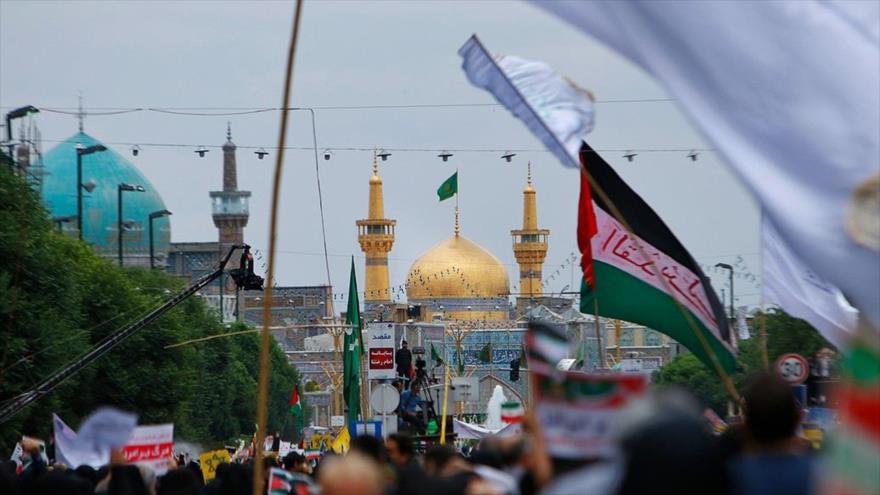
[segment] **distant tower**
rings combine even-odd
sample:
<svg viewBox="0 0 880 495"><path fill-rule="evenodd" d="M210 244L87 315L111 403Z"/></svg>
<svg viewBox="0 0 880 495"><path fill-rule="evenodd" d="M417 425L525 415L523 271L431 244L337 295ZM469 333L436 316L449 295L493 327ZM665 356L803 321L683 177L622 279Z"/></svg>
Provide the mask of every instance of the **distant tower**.
<svg viewBox="0 0 880 495"><path fill-rule="evenodd" d="M219 231L219 243L221 257L226 254L231 245L244 243L243 232L244 228L247 224L249 216L249 203L250 191L238 191L237 186L236 158L235 156L236 146L231 139L231 125L227 123L227 140L222 147L223 153L223 191L210 191L214 223Z"/></svg>
<svg viewBox="0 0 880 495"><path fill-rule="evenodd" d="M535 298L543 296L542 277L542 267L548 248L549 229L538 229L536 201L536 192L532 185L531 170L531 165L529 162L528 167L527 185L523 192L523 225L521 230L510 230L513 238L513 248L516 260L520 267L520 298Z"/></svg>
<svg viewBox="0 0 880 495"><path fill-rule="evenodd" d="M388 265L388 254L392 248L394 240L396 220L384 218L384 207L382 183L378 170L377 156L374 151L373 160L373 174L370 179L368 219L356 220L358 231L358 238L362 251L366 254L365 281L365 310L381 303L389 303L391 299Z"/></svg>

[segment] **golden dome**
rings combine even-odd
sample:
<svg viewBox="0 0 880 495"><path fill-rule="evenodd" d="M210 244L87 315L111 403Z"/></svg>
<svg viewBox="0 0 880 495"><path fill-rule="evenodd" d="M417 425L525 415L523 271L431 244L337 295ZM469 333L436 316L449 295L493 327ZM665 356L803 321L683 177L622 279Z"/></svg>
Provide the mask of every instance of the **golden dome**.
<svg viewBox="0 0 880 495"><path fill-rule="evenodd" d="M411 301L438 299L466 299L507 297L509 293L508 276L505 266L491 253L466 238L456 235L434 246L413 263L407 277L407 297Z"/></svg>

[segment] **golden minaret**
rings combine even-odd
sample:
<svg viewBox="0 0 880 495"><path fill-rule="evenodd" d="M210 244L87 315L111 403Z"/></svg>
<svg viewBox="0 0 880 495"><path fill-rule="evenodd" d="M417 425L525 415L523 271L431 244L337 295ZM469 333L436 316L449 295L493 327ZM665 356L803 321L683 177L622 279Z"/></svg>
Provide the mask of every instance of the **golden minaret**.
<svg viewBox="0 0 880 495"><path fill-rule="evenodd" d="M528 168L527 185L523 192L523 225L521 230L510 230L513 238L513 248L516 260L520 267L520 297L529 298L539 297L543 295L542 278L542 266L547 253L548 245L549 229L538 229L536 201L536 192L532 185L531 166L529 161Z"/></svg>
<svg viewBox="0 0 880 495"><path fill-rule="evenodd" d="M369 181L369 204L368 219L357 220L358 232L358 239L362 250L366 255L365 278L365 296L364 300L367 307L381 303L389 303L391 300L388 265L388 254L392 248L394 240L396 220L384 218L384 207L382 183L378 170L377 154L374 150L373 159L373 173Z"/></svg>

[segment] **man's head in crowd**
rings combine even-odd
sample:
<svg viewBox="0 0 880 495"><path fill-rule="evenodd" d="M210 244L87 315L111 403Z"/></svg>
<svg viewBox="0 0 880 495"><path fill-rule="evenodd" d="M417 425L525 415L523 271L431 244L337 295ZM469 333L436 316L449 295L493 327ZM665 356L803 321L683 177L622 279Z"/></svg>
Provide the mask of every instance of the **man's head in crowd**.
<svg viewBox="0 0 880 495"><path fill-rule="evenodd" d="M306 462L306 458L300 453L292 451L290 452L284 457L283 462L284 467L287 471L308 474L311 472L311 466Z"/></svg>
<svg viewBox="0 0 880 495"><path fill-rule="evenodd" d="M383 481L380 466L372 459L357 452L349 452L347 455L325 459L319 472L318 479L322 495L380 495L384 492Z"/></svg>
<svg viewBox="0 0 880 495"><path fill-rule="evenodd" d="M358 453L371 459L378 463L384 462L384 452L382 442L377 438L371 435L360 435L351 440L350 445L350 451Z"/></svg>
<svg viewBox="0 0 880 495"><path fill-rule="evenodd" d="M754 377L744 392L745 408L745 423L751 439L760 445L767 446L787 440L793 437L801 418L801 414L789 384L769 373L763 373Z"/></svg>
<svg viewBox="0 0 880 495"><path fill-rule="evenodd" d="M404 466L410 462L413 456L412 440L408 435L401 433L395 433L388 436L386 443L386 449L388 457L391 462L399 467Z"/></svg>
<svg viewBox="0 0 880 495"><path fill-rule="evenodd" d="M445 466L456 458L457 454L454 448L448 444L446 445L435 445L428 449L424 458L424 463L425 471L430 475L439 475Z"/></svg>

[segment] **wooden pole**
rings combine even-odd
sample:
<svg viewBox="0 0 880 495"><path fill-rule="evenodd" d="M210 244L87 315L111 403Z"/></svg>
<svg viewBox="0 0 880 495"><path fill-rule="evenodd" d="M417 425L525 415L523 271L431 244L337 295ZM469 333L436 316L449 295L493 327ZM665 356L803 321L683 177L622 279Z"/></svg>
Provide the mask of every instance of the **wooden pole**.
<svg viewBox="0 0 880 495"><path fill-rule="evenodd" d="M271 336L269 329L272 319L271 302L274 282L276 237L278 220L278 207L284 160L290 97L293 78L293 71L303 0L297 0L293 18L293 23L287 58L281 118L273 181L271 205L268 256L268 265L263 310L263 325L259 361L259 372L257 400L257 429L255 443L254 470L252 488L252 495L263 495L264 489L263 446L266 428L268 409L269 353Z"/></svg>
<svg viewBox="0 0 880 495"><path fill-rule="evenodd" d="M602 342L600 324L598 304L598 299L594 294L593 298L594 306L594 315L595 331L597 342L597 351L599 359L599 364L600 368L606 368L605 350Z"/></svg>
<svg viewBox="0 0 880 495"><path fill-rule="evenodd" d="M444 389L443 396L442 415L441 422L440 441L440 445L445 444L446 438L446 422L448 411L448 396L450 380L450 374L447 366L446 368Z"/></svg>

